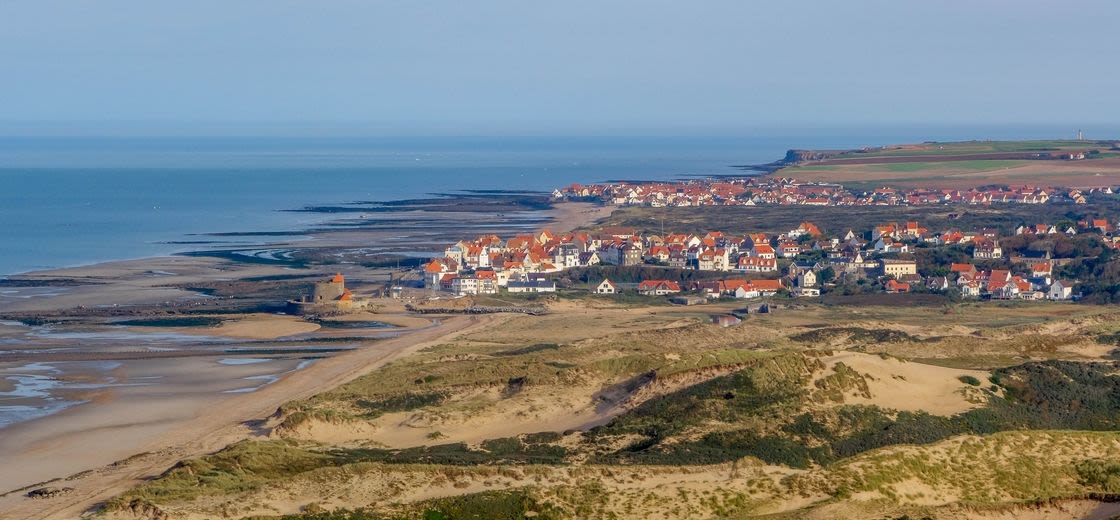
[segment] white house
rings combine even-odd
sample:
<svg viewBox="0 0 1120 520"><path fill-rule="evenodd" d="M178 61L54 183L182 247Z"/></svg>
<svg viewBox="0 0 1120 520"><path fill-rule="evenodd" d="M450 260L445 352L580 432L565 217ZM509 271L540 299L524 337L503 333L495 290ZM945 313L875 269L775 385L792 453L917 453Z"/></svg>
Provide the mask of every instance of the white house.
<svg viewBox="0 0 1120 520"><path fill-rule="evenodd" d="M815 287L817 283L817 277L815 272L811 270L804 270L797 277L797 286L804 289ZM819 289L818 294L819 296Z"/></svg>
<svg viewBox="0 0 1120 520"><path fill-rule="evenodd" d="M820 297L820 289L815 287L799 287L795 292L796 295L802 297Z"/></svg>
<svg viewBox="0 0 1120 520"><path fill-rule="evenodd" d="M507 285L507 291L510 293L552 293L556 292L556 286L554 281L550 280L520 280L516 281L509 281Z"/></svg>
<svg viewBox="0 0 1120 520"><path fill-rule="evenodd" d="M757 298L760 296L760 292L755 288L748 284L749 285L744 285L737 288L734 295L738 299L744 299Z"/></svg>
<svg viewBox="0 0 1120 520"><path fill-rule="evenodd" d="M1051 285L1046 295L1047 299L1054 300L1067 300L1072 298L1073 282L1059 280L1055 280Z"/></svg>
<svg viewBox="0 0 1120 520"><path fill-rule="evenodd" d="M776 258L775 250L768 244L755 244L752 248L750 255L757 258L772 259Z"/></svg>
<svg viewBox="0 0 1120 520"><path fill-rule="evenodd" d="M615 294L618 292L616 286L608 279L604 279L597 287L594 292L597 294Z"/></svg>
<svg viewBox="0 0 1120 520"><path fill-rule="evenodd" d="M755 257L744 255L739 258L737 265L738 270L749 272L773 272L778 270L776 259Z"/></svg>
<svg viewBox="0 0 1120 520"><path fill-rule="evenodd" d="M681 288L677 282L668 280L644 280L638 284L638 290L639 294L650 296L660 296L677 293L681 292Z"/></svg>

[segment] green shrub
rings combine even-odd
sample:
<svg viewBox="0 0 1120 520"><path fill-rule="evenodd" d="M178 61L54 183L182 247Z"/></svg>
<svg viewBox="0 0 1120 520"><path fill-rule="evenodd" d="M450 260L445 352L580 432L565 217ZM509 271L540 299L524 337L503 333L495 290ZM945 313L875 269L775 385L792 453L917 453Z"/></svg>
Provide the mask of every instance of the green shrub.
<svg viewBox="0 0 1120 520"><path fill-rule="evenodd" d="M1095 488L1101 492L1114 494L1120 492L1120 463L1114 461L1096 460L1086 460L1078 463L1075 467L1079 482L1083 485Z"/></svg>
<svg viewBox="0 0 1120 520"><path fill-rule="evenodd" d="M957 378L962 382L969 385L978 387L981 385L981 381L973 376L969 375L963 375Z"/></svg>
<svg viewBox="0 0 1120 520"><path fill-rule="evenodd" d="M438 404L444 401L448 396L443 392L410 392L406 393L384 396L374 399L360 399L356 401L356 405L366 410L362 417L369 418L375 418L383 414L408 411Z"/></svg>
<svg viewBox="0 0 1120 520"><path fill-rule="evenodd" d="M812 365L808 358L795 354L757 361L742 370L649 401L607 424L587 433L591 441L618 435L642 435L624 448L592 458L603 463L678 464L712 464L753 456L767 462L801 468L813 463L826 464L873 449L898 444L926 444L965 433L984 434L1017 429L1070 429L1108 431L1120 429L1120 375L1115 375L1119 362L1082 363L1059 361L1033 362L997 370L990 378L1008 398L989 396L989 405L947 418L922 412L892 411L873 406L845 406L799 413L808 400ZM737 427L696 438L673 438L697 427L710 429L714 423ZM961 376L960 381L977 387L982 383L972 376ZM799 370L794 357L802 359Z"/></svg>

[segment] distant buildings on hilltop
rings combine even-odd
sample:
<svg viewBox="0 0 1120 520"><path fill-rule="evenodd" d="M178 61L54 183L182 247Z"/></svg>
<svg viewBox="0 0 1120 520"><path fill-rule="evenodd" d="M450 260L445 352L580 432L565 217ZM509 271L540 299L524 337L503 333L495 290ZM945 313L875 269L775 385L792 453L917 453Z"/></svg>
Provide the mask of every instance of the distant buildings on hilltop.
<svg viewBox="0 0 1120 520"><path fill-rule="evenodd" d="M708 179L673 182L622 182L588 185L574 184L553 191L554 199L592 199L615 205L630 205L656 207L682 207L728 205L750 206L755 205L859 206L876 205L1000 204L1005 203L1043 204L1056 200L1068 200L1078 203L1085 203L1084 194L1078 190L1067 191L1052 187L1021 186L1017 187L957 190L953 189L920 188L902 189L885 187L863 192L848 189L839 184L799 182L793 178L770 177L715 180Z"/></svg>

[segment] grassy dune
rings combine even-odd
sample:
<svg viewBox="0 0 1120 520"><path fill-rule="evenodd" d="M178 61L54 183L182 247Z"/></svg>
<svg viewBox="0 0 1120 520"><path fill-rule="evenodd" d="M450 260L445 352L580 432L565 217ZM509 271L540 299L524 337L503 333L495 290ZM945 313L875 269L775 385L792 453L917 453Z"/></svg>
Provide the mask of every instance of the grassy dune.
<svg viewBox="0 0 1120 520"><path fill-rule="evenodd" d="M134 511L160 510L174 518L388 519L393 518L627 518L735 518L771 514L821 518L944 512L946 507L1004 507L1033 501L1081 497L1120 490L1120 362L1105 360L1120 326L1110 309L1087 306L966 304L956 308L816 307L752 318L739 327L724 329L702 323L713 308L636 307L560 301L547 316L513 316L489 329L458 336L326 393L284 406L284 425L272 439L243 441L212 455L179 464L160 477L123 494L108 505L107 516L125 518ZM576 408L602 420L598 425L575 429L533 429ZM934 414L924 410L923 399L936 395L959 403ZM944 368L917 361L930 356L950 367L961 358L969 368ZM461 437L482 430L482 438Z"/></svg>

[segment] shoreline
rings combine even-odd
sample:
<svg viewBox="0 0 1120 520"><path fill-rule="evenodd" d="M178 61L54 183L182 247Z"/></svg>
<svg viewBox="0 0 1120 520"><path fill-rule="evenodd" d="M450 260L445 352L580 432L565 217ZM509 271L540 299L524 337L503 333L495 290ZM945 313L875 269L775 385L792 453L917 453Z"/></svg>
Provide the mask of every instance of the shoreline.
<svg viewBox="0 0 1120 520"><path fill-rule="evenodd" d="M5 490L0 499L0 510L6 511L6 518L75 518L93 506L165 470L178 461L212 452L241 439L266 437L271 425L269 421L279 406L290 401L306 398L349 381L411 352L439 342L443 338L488 324L496 318L489 316L457 316L443 320L434 327L407 334L319 361L255 392L231 396L216 407L204 405L191 416L171 423L146 439L124 447L117 447L112 454L100 457L110 461L88 467L75 467L73 472L58 475L52 480L25 483L20 489L52 483L74 488L73 493L47 502L27 499L15 489ZM79 436L87 446L91 441L87 432L71 432L51 439L51 444L74 444ZM24 464L38 464L45 454L31 453L23 459ZM62 422L75 415L74 408L51 416ZM101 430L100 435L116 438L117 434L111 430Z"/></svg>
<svg viewBox="0 0 1120 520"><path fill-rule="evenodd" d="M353 242L355 237L336 237L335 235L374 233L378 230L356 227L333 229L321 228L284 232L282 236L299 238L279 242L246 244L235 248L186 249L172 253L98 260L70 265L10 273L0 274L0 288L6 283L36 280L47 280L53 278L72 279L76 276L58 277L59 273L89 271L140 262L151 262L184 258L213 258L207 254L215 255L230 250L260 249L303 246L322 247L324 243L339 242ZM554 202L549 209L527 210L545 214L552 224L543 226L558 232L564 232L586 225L577 214L589 212L593 207L603 208L593 218L597 220L608 216L613 208L595 203L577 202ZM266 238L270 235L244 235ZM4 307L0 298L0 311ZM394 255L391 250L386 255ZM316 241L319 245L310 245Z"/></svg>
<svg viewBox="0 0 1120 520"><path fill-rule="evenodd" d="M302 370L288 371L272 383L243 394L224 394L219 406L210 406L215 400L202 394L176 404L170 401L147 410L130 410L127 402L90 402L6 427L3 431L8 445L18 444L12 438L36 439L35 450L15 449L19 457L8 458L7 474L22 477L0 491L0 508L13 518L74 518L91 506L161 472L179 460L214 451L240 439L266 435L270 426L268 419L282 403L315 395L443 338L489 324L501 316L452 316L423 326L413 326L392 335L319 359ZM32 313L92 307L94 301L113 301L112 305L158 306L199 295L166 285L171 279L182 283L275 276L291 272L290 268L203 257L173 256L113 261L81 267L24 273L16 279L32 282L66 281L80 284L62 293L13 303L0 301L0 311ZM613 208L602 204L562 202L547 210L548 224L540 226L562 232L590 225L612 213ZM45 502L23 498L15 489L47 484L76 488L71 494ZM115 442L123 431L135 435L123 443ZM48 473L42 460L56 461ZM169 406L182 413L166 415ZM308 277L325 269L306 270ZM171 274L152 276L153 271Z"/></svg>

